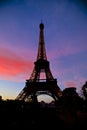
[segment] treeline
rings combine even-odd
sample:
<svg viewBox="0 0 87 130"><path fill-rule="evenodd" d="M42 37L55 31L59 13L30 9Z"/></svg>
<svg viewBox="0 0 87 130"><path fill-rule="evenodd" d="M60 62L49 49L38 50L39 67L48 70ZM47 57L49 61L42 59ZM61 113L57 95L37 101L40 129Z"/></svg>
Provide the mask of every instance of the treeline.
<svg viewBox="0 0 87 130"><path fill-rule="evenodd" d="M78 128L79 129L83 129L87 128L87 89L87 81L82 87L82 89L83 97L78 95L77 91L76 93L76 88L72 87L73 88L67 88L63 90L62 95L59 99L58 101L55 101L48 104L44 102L27 102L15 100L2 100L2 97L0 100L0 124L1 128L5 129L5 128L13 130L12 129L14 128L15 130L20 129L43 129L41 128L45 129L49 128L50 129L65 129L70 130Z"/></svg>

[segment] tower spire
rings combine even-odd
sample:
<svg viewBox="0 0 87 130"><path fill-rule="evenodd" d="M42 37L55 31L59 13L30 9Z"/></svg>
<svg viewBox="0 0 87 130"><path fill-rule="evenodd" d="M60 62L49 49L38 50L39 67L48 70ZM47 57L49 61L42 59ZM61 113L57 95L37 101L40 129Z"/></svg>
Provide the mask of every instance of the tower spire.
<svg viewBox="0 0 87 130"><path fill-rule="evenodd" d="M39 26L40 30L39 41L38 52L37 56L37 60L42 59L47 60L46 52L44 38L44 24L42 22L42 20Z"/></svg>

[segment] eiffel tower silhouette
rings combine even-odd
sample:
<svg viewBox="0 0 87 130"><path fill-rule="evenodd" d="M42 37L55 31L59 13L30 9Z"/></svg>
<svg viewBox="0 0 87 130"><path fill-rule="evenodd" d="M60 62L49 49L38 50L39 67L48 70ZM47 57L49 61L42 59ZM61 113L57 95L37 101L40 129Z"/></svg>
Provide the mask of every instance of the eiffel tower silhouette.
<svg viewBox="0 0 87 130"><path fill-rule="evenodd" d="M48 60L47 59L45 46L44 37L44 24L41 22L39 26L40 30L39 43L37 57L36 61L34 63L34 68L29 79L27 80L26 81L25 86L22 90L18 95L16 98L16 100L32 101L34 102L37 101L37 96L41 94L46 94L51 96L54 100L59 100L57 99L61 96L62 92L57 84L57 79L54 79L54 78L50 70L50 64ZM44 75L45 78L43 78ZM42 75L42 78L41 76Z"/></svg>

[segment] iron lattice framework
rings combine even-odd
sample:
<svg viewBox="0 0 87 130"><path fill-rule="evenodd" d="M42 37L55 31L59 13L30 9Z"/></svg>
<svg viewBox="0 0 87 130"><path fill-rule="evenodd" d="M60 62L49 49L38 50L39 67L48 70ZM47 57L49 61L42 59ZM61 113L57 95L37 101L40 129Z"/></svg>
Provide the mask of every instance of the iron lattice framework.
<svg viewBox="0 0 87 130"><path fill-rule="evenodd" d="M20 92L16 98L17 100L34 101L35 101L38 94L38 92L42 92L48 94L49 94L56 100L60 97L62 93L58 85L57 84L57 80L53 78L53 76L50 70L49 63L49 61L47 59L45 46L44 37L44 24L42 23L40 23L39 28L40 26L40 30L39 43L37 57L36 62L34 62L34 68L30 77L30 79L26 80L26 84L22 91ZM45 79L41 79L40 75L42 74L40 73L44 73L45 77Z"/></svg>

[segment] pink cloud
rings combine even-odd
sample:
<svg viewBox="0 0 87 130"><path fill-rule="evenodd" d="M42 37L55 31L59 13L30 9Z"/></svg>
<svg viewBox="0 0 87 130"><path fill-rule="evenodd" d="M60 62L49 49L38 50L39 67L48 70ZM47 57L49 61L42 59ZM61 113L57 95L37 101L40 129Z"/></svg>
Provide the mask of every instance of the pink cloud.
<svg viewBox="0 0 87 130"><path fill-rule="evenodd" d="M29 55L28 58L24 59L26 58L23 58L10 50L6 48L1 48L0 51L0 78L2 79L6 79L4 80L13 79L13 80L17 79L17 81L19 77L23 79L24 77L25 79L25 75L27 76L33 68L33 63L30 59L29 61Z"/></svg>
<svg viewBox="0 0 87 130"><path fill-rule="evenodd" d="M67 81L65 84L65 86L66 88L71 87L76 87L77 85L77 83L73 81Z"/></svg>
<svg viewBox="0 0 87 130"><path fill-rule="evenodd" d="M70 55L76 54L80 52L85 51L87 50L87 47L82 45L79 45L79 47L73 44L74 45L70 44L71 45L68 44L62 47L58 47L60 48L56 47L54 50L52 47L52 51L49 51L48 55L50 59L61 58L59 57Z"/></svg>

